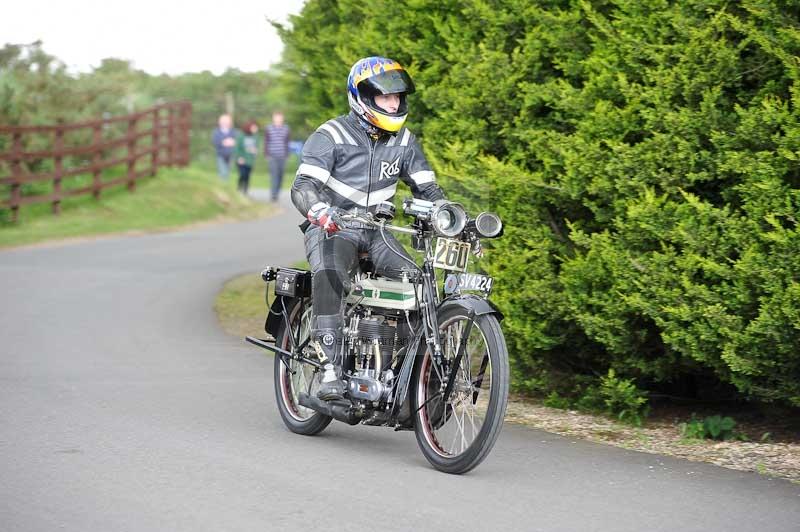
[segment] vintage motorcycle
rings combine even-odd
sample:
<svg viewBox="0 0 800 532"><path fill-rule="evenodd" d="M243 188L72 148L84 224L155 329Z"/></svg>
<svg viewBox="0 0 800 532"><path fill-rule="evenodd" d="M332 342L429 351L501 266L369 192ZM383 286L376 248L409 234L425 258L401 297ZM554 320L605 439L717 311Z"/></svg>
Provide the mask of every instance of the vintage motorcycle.
<svg viewBox="0 0 800 532"><path fill-rule="evenodd" d="M345 215L345 222L372 225L387 243L385 230L411 235L413 249L425 253L421 267L412 262L394 279L376 276L367 257L362 257L359 271L352 276L345 309L343 341L338 348L346 391L343 400L325 402L315 397L323 367L310 339L312 319L311 272L287 267L268 267L261 273L269 291L270 282L275 281L275 296L267 315L265 330L274 337L274 342L247 336L246 340L274 353L274 378L277 407L289 431L310 436L321 432L334 419L353 425L358 424L386 426L401 430L414 430L421 452L436 469L457 475L472 470L488 455L501 430L506 409L509 383L508 353L500 324L503 316L488 300L493 284L492 277L467 272L470 254L481 255L481 239L501 236L503 224L496 214L485 212L470 220L461 204L446 201L432 202L416 199L403 201L403 211L415 219L408 227L392 226L394 206L371 213ZM436 276L440 269L443 273L441 295Z"/></svg>

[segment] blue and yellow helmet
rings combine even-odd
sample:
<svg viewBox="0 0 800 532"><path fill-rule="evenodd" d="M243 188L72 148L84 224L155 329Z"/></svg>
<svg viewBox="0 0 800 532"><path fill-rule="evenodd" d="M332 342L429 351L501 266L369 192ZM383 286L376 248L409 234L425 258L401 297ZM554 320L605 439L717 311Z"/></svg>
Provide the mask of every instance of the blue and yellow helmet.
<svg viewBox="0 0 800 532"><path fill-rule="evenodd" d="M348 79L348 100L351 108L366 124L388 133L395 133L399 131L406 121L408 110L406 99L406 95L414 92L414 84L409 75L399 63L388 58L374 56L358 60L352 67ZM400 104L397 112L391 113L377 106L374 99L377 94L398 94L400 98Z"/></svg>

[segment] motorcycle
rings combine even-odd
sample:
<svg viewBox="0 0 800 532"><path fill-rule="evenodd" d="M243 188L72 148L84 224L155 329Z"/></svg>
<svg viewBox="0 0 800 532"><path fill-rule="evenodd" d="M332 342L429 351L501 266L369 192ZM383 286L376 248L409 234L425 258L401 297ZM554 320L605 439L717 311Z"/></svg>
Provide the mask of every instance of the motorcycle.
<svg viewBox="0 0 800 532"><path fill-rule="evenodd" d="M367 257L362 257L359 270L351 277L344 312L343 340L337 348L346 390L343 400L323 401L315 397L323 367L310 336L312 325L312 293L311 272L294 268L270 266L261 272L268 287L275 281L274 298L267 314L265 329L275 341L246 336L246 341L273 352L275 393L279 414L290 432L311 436L324 430L333 419L352 425L359 423L414 431L421 452L435 469L456 475L470 471L486 458L500 433L507 404L509 381L508 353L500 323L504 316L489 300L494 281L490 276L467 272L470 254L482 255L481 239L501 237L504 226L497 215L486 211L471 219L460 204L446 201L432 202L410 198L403 202L403 212L415 219L409 226L391 225L395 207L344 216L345 225L355 223L370 226L377 230L387 245L386 231L410 235L413 249L425 254L421 267L411 261L398 277L389 278L376 275ZM441 270L442 293L436 279Z"/></svg>

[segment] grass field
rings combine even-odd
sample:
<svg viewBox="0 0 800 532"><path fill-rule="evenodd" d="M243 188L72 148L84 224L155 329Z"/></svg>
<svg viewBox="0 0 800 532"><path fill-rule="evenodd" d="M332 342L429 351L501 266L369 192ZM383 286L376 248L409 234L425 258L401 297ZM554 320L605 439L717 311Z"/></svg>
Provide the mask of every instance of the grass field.
<svg viewBox="0 0 800 532"><path fill-rule="evenodd" d="M222 218L249 219L267 215L273 208L246 198L236 191L234 171L226 184L216 176L213 164L205 161L185 168L165 168L160 170L157 176L140 180L134 193L129 193L123 186L105 191L98 201L90 196L72 198L62 203L62 212L58 216L51 214L49 203L21 207L17 224L9 222L7 210L0 225L0 248L40 242L121 232L162 230L197 222ZM264 188L266 184L259 179L255 186Z"/></svg>

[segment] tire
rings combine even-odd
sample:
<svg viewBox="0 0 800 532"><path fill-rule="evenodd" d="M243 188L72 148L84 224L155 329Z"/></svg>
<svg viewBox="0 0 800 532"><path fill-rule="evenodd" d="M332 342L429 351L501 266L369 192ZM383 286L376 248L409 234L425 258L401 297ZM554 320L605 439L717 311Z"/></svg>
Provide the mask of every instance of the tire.
<svg viewBox="0 0 800 532"><path fill-rule="evenodd" d="M449 400L446 405L441 399L440 384L447 377L439 375L427 346L423 346L418 354L411 388L415 435L423 455L437 470L453 474L463 474L473 469L483 461L491 450L502 428L508 399L509 369L507 348L498 320L494 315L486 314L473 317L473 325ZM468 310L461 307L449 307L438 316L442 343L443 358L454 362L457 353L460 336L468 320ZM484 370L481 377L481 366Z"/></svg>
<svg viewBox="0 0 800 532"><path fill-rule="evenodd" d="M315 435L325 429L332 420L331 417L299 405L296 398L300 391L304 391L310 394L315 394L318 386L315 368L307 364L303 364L290 359L288 367L277 353L274 357L274 385L277 405L281 418L288 429L295 433L305 435ZM300 325L301 329L301 342L310 334L311 308L310 300L306 305L301 306L298 300L293 300L288 311L293 331ZM275 345L285 350L290 350L291 342L286 325L283 319L277 331Z"/></svg>

